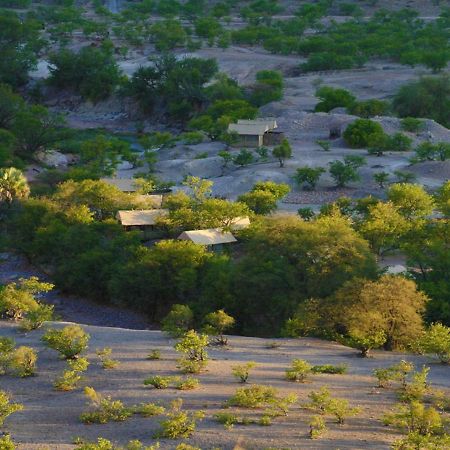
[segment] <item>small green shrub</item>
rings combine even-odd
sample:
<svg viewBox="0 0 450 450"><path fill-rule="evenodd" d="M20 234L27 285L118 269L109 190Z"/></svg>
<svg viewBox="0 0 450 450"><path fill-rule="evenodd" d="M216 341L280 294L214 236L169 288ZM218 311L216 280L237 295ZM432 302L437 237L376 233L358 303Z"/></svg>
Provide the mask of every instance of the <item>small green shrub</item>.
<svg viewBox="0 0 450 450"><path fill-rule="evenodd" d="M160 360L161 358L161 352L158 350L154 349L148 354L147 359L152 360Z"/></svg>
<svg viewBox="0 0 450 450"><path fill-rule="evenodd" d="M310 431L309 429L309 434L311 439L317 439L321 437L326 430L326 426L325 421L322 416L313 416L309 423Z"/></svg>
<svg viewBox="0 0 450 450"><path fill-rule="evenodd" d="M196 428L197 421L204 419L204 412L202 411L191 413L182 410L182 399L177 399L172 402L172 410L167 415L167 419L161 422L161 429L156 435L156 437L167 438L171 439L188 438L193 434Z"/></svg>
<svg viewBox="0 0 450 450"><path fill-rule="evenodd" d="M176 381L175 385L176 389L181 390L192 390L197 388L200 384L199 380L195 378L191 377L186 377L186 378L179 380Z"/></svg>
<svg viewBox="0 0 450 450"><path fill-rule="evenodd" d="M294 359L291 363L291 368L286 371L286 379L290 381L301 382L305 382L307 377L312 371L312 365L306 361L301 359Z"/></svg>
<svg viewBox="0 0 450 450"><path fill-rule="evenodd" d="M346 365L337 365L337 366L329 364L325 364L327 365L316 365L311 368L312 373L337 374L344 374L348 371L346 370L348 369Z"/></svg>
<svg viewBox="0 0 450 450"><path fill-rule="evenodd" d="M349 417L355 416L360 412L360 408L350 407L349 402L344 399L332 398L329 403L327 408L327 412L335 416L338 424L340 425L344 424L345 420Z"/></svg>
<svg viewBox="0 0 450 450"><path fill-rule="evenodd" d="M87 349L90 336L78 325L68 325L60 330L54 329L50 329L43 335L42 339L46 344L49 347L59 352L66 359L73 359L78 357L78 355Z"/></svg>
<svg viewBox="0 0 450 450"><path fill-rule="evenodd" d="M248 363L232 366L232 374L242 383L246 383L248 380L250 373L251 369L252 369L256 366L256 362L248 362Z"/></svg>
<svg viewBox="0 0 450 450"><path fill-rule="evenodd" d="M144 404L140 404L139 406L135 407L134 412L143 416L144 417L150 417L164 414L166 409L162 406L154 403L146 403Z"/></svg>
<svg viewBox="0 0 450 450"><path fill-rule="evenodd" d="M86 358L79 358L79 359L67 361L69 368L63 372L63 374L54 381L53 385L56 390L65 391L71 391L75 389L79 383L83 378L81 374L87 370L89 363Z"/></svg>
<svg viewBox="0 0 450 450"><path fill-rule="evenodd" d="M145 446L141 442L137 440L133 440L128 443L125 447L119 447L115 446L112 442L106 439L99 437L96 443L83 442L79 439L74 443L78 446L74 450L157 450L160 448L159 443L149 446Z"/></svg>
<svg viewBox="0 0 450 450"><path fill-rule="evenodd" d="M227 412L220 412L214 415L214 419L219 423L223 424L226 430L227 429L232 429L235 424L239 424L241 421L239 417L234 414Z"/></svg>
<svg viewBox="0 0 450 450"><path fill-rule="evenodd" d="M199 334L193 330L189 330L175 345L175 350L185 355L179 360L179 368L185 373L199 373L205 366L208 359L208 355L206 349L209 343L209 339L207 335Z"/></svg>
<svg viewBox="0 0 450 450"><path fill-rule="evenodd" d="M14 443L9 435L4 435L6 436L0 437L0 449L3 450L15 450L16 448L15 444Z"/></svg>
<svg viewBox="0 0 450 450"><path fill-rule="evenodd" d="M419 348L425 353L434 354L442 364L450 364L450 327L448 327L439 323L436 323L431 325L419 339L417 343Z"/></svg>
<svg viewBox="0 0 450 450"><path fill-rule="evenodd" d="M16 349L12 352L10 361L9 362L9 366L14 374L20 377L26 377L33 376L35 373L37 359L37 355L34 349L26 346L21 346Z"/></svg>
<svg viewBox="0 0 450 450"><path fill-rule="evenodd" d="M417 132L419 131L423 128L424 124L422 120L420 119L415 118L411 117L406 117L401 120L401 126L402 130L409 132Z"/></svg>
<svg viewBox="0 0 450 450"><path fill-rule="evenodd" d="M417 401L413 401L405 405L406 404L400 404L395 407L393 411L386 413L383 418L384 425L392 425L398 428L406 430L410 432L415 432L423 436L432 435L442 430L443 424L440 414L432 407L426 407L424 404Z"/></svg>
<svg viewBox="0 0 450 450"><path fill-rule="evenodd" d="M26 312L23 319L20 324L20 328L25 331L29 331L37 329L41 327L44 322L53 320L54 306L52 305L39 304L36 309Z"/></svg>
<svg viewBox="0 0 450 450"><path fill-rule="evenodd" d="M384 134L383 129L379 123L371 121L370 119L357 119L346 128L343 135L346 142L351 148L364 148L368 147L373 139L378 135Z"/></svg>
<svg viewBox="0 0 450 450"><path fill-rule="evenodd" d="M321 147L323 151L330 151L331 147L331 143L329 141L323 140L316 140L316 144Z"/></svg>
<svg viewBox="0 0 450 450"><path fill-rule="evenodd" d="M174 338L178 338L182 336L189 330L192 325L193 321L193 314L191 310L188 305L175 304L172 308L168 315L162 320L162 330L170 336Z"/></svg>
<svg viewBox="0 0 450 450"><path fill-rule="evenodd" d="M253 385L246 388L239 388L233 396L228 399L227 404L229 406L235 406L247 408L261 408L272 402L276 399L276 389L270 386L258 385Z"/></svg>
<svg viewBox="0 0 450 450"><path fill-rule="evenodd" d="M144 385L148 386L148 385L152 386L157 389L166 389L171 385L169 384L173 381L173 377L167 376L166 377L157 375L156 376L150 377L144 380Z"/></svg>
<svg viewBox="0 0 450 450"><path fill-rule="evenodd" d="M310 400L306 405L308 408L319 411L321 414L325 414L328 410L329 405L331 401L331 395L329 389L325 386L316 391L312 391L307 395Z"/></svg>
<svg viewBox="0 0 450 450"><path fill-rule="evenodd" d="M120 363L120 362L115 360L111 358L110 357L112 353L112 349L107 347L104 347L106 348L96 350L96 353L100 360L103 368L106 369L113 369L117 367Z"/></svg>
<svg viewBox="0 0 450 450"><path fill-rule="evenodd" d="M259 425L262 426L268 426L272 425L272 418L270 416L266 415L263 415L258 422Z"/></svg>
<svg viewBox="0 0 450 450"><path fill-rule="evenodd" d="M181 135L180 138L188 145L193 145L202 143L204 140L204 135L202 132L198 131L189 131L191 132L186 132Z"/></svg>
<svg viewBox="0 0 450 450"><path fill-rule="evenodd" d="M6 418L15 412L19 411L23 409L23 405L16 403L11 403L9 395L4 391L0 390L0 426L3 425Z"/></svg>
<svg viewBox="0 0 450 450"><path fill-rule="evenodd" d="M421 371L412 373L411 382L405 384L403 390L399 392L399 397L402 401L406 402L421 401L424 397L430 390L427 379L430 368L424 366Z"/></svg>
<svg viewBox="0 0 450 450"><path fill-rule="evenodd" d="M432 450L440 450L450 448L450 434L440 433L436 435L422 435L417 432L409 432L406 437L401 439L394 442L392 446L392 450L413 450L417 449Z"/></svg>
<svg viewBox="0 0 450 450"><path fill-rule="evenodd" d="M388 387L393 380L394 380L396 375L392 368L377 368L372 371L373 375L377 378L378 382L377 388L384 388Z"/></svg>
<svg viewBox="0 0 450 450"><path fill-rule="evenodd" d="M205 323L203 331L206 334L214 337L214 342L219 345L227 345L228 339L224 336L224 332L235 324L235 319L227 314L226 314L224 310L219 310L212 313L207 314L205 318Z"/></svg>
<svg viewBox="0 0 450 450"><path fill-rule="evenodd" d="M37 277L31 277L27 279L20 278L18 282L10 283L0 289L0 316L17 321L23 318L25 314L39 309L40 303L34 298L38 294L50 291L53 287L53 285L49 283L41 283Z"/></svg>
<svg viewBox="0 0 450 450"><path fill-rule="evenodd" d="M113 421L124 421L132 414L132 410L125 407L121 401L117 400L112 400L111 397L104 397L99 394L91 387L86 387L84 392L90 401L91 406L93 410L81 414L80 418L83 423L89 424L93 423L104 424Z"/></svg>

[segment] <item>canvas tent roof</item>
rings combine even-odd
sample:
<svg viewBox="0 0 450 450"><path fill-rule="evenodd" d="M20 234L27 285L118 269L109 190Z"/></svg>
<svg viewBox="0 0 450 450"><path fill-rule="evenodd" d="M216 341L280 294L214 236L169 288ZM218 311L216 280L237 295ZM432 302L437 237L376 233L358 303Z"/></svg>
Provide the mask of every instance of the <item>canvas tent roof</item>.
<svg viewBox="0 0 450 450"><path fill-rule="evenodd" d="M249 217L238 217L234 219L231 224L231 229L234 230L239 230L247 228L250 224L250 220Z"/></svg>
<svg viewBox="0 0 450 450"><path fill-rule="evenodd" d="M158 194L140 194L142 195L138 195L138 200L140 200L145 203L148 201L152 202L153 207L158 209L161 208L162 203L163 199L163 196Z"/></svg>
<svg viewBox="0 0 450 450"><path fill-rule="evenodd" d="M275 120L261 119L257 119L253 120L240 120L235 124L230 124L228 128L228 132L235 132L240 135L262 135L267 132L277 128L277 124Z"/></svg>
<svg viewBox="0 0 450 450"><path fill-rule="evenodd" d="M136 184L134 179L118 178L102 178L101 181L103 181L116 187L123 192L136 192L137 188Z"/></svg>
<svg viewBox="0 0 450 450"><path fill-rule="evenodd" d="M229 232L216 228L215 229L193 230L189 231L185 231L179 235L178 239L183 240L189 240L197 244L202 245L215 245L228 243L232 243L237 241L235 237Z"/></svg>
<svg viewBox="0 0 450 450"><path fill-rule="evenodd" d="M168 215L168 210L162 209L156 209L152 210L122 210L117 212L117 217L123 226L151 226L156 224L157 219L164 216Z"/></svg>

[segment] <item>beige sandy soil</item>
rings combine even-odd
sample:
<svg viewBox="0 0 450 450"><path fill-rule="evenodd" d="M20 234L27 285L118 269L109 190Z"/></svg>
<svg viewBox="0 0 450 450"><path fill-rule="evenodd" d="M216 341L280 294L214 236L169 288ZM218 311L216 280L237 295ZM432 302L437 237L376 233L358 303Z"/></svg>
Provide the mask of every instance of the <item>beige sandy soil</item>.
<svg viewBox="0 0 450 450"><path fill-rule="evenodd" d="M377 351L372 359L359 359L356 351L338 344L314 339L281 339L271 340L232 336L228 348L211 348L207 371L199 376L202 385L195 391L157 390L143 386L143 380L150 375L179 375L176 366L177 355L172 347L174 342L157 331L143 331L85 326L92 338L87 356L91 362L84 385L92 386L101 393L122 400L129 405L144 402L160 402L165 405L175 398L183 398L186 410L206 410L206 417L188 443L206 449L232 449L238 442L246 449L261 449L270 447L298 449L386 449L400 435L381 424L380 417L395 401L395 391L374 388L375 381L371 374L373 368L391 365L403 358L414 362L417 367L432 362L424 357ZM38 371L36 377L21 379L4 376L0 379L1 388L9 391L15 400L24 404L24 410L9 417L3 430L11 433L22 450L50 449L55 450L71 449L75 436L94 441L99 435L122 445L131 439L139 439L148 444L154 442L153 437L161 417L145 418L134 416L125 422L102 425L83 425L78 418L87 407L81 388L67 393L53 391L52 382L65 366L53 350L45 348L40 341L43 330L20 334L14 324L2 321L0 325L0 335L14 337L19 345L30 345L39 351ZM282 394L297 393L300 401L287 416L275 419L272 426L264 427L256 425L238 426L228 431L211 419L213 414L219 411L224 401L240 387L231 374L231 365L248 361L256 361L258 365L251 376L250 382L275 386ZM308 422L313 413L299 406L307 400L307 393L328 384L333 395L345 398L362 409L361 414L340 427L330 418L328 422L329 431L322 439L313 441L308 438ZM303 358L314 364L345 364L349 367L347 375L315 375L304 385L283 380L284 372L293 358ZM450 389L450 367L432 363L430 377L433 387ZM95 350L106 346L113 348L113 357L122 363L117 369L106 371L99 366ZM158 361L145 360L150 349L160 349L163 358ZM161 440L161 449L173 449L180 441ZM240 410L239 414L251 417L260 417L262 412ZM267 349L268 342L278 342L279 348ZM58 327L65 324L51 324Z"/></svg>

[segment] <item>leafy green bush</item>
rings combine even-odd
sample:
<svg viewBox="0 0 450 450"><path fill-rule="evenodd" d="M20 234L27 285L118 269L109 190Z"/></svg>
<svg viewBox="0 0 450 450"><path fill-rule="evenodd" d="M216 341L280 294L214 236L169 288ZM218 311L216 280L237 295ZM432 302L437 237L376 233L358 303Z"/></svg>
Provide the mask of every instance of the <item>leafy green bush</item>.
<svg viewBox="0 0 450 450"><path fill-rule="evenodd" d="M0 390L0 425L3 425L6 418L15 412L19 411L23 409L23 405L16 403L11 403L9 395L4 391Z"/></svg>
<svg viewBox="0 0 450 450"><path fill-rule="evenodd" d="M312 391L308 396L311 402L306 405L310 408L318 411L322 414L330 414L335 416L337 423L341 425L344 424L346 418L359 414L360 408L350 407L348 400L337 398L333 398L330 394L328 387L323 387L318 391Z"/></svg>
<svg viewBox="0 0 450 450"><path fill-rule="evenodd" d="M144 417L151 417L164 414L166 409L162 406L154 403L144 403L134 408L134 412L143 416Z"/></svg>
<svg viewBox="0 0 450 450"><path fill-rule="evenodd" d="M189 330L192 325L193 321L193 314L189 306L185 305L175 304L172 308L168 315L162 320L162 330L167 333L172 337L180 337Z"/></svg>
<svg viewBox="0 0 450 450"><path fill-rule="evenodd" d="M110 96L121 80L121 73L117 64L114 59L113 51L104 44L101 48L97 48L89 46L84 47L77 53L65 48L61 49L58 53L51 54L49 61L51 61L49 82L54 86L65 89L73 89L87 99L97 102Z"/></svg>
<svg viewBox="0 0 450 450"><path fill-rule="evenodd" d="M239 417L234 414L227 412L219 412L214 415L214 419L219 423L223 424L225 428L226 429L228 430L232 428L236 424L242 423Z"/></svg>
<svg viewBox="0 0 450 450"><path fill-rule="evenodd" d="M440 362L444 364L450 364L450 327L448 327L439 323L436 323L431 325L419 339L417 344L421 351L435 355L436 355Z"/></svg>
<svg viewBox="0 0 450 450"><path fill-rule="evenodd" d="M54 305L49 305L39 304L36 308L25 313L23 319L20 324L20 328L25 331L29 331L34 330L41 327L44 322L53 320L54 309Z"/></svg>
<svg viewBox="0 0 450 450"><path fill-rule="evenodd" d="M137 440L133 440L128 443L125 447L119 447L115 446L112 442L106 439L99 437L96 443L92 443L84 442L79 439L75 442L76 444L75 450L159 450L159 442L155 445L148 446L144 446L141 442Z"/></svg>
<svg viewBox="0 0 450 450"><path fill-rule="evenodd" d="M413 401L406 405L402 404L398 405L393 411L385 414L383 420L386 425L392 425L398 428L407 430L410 432L415 432L423 436L432 435L442 430L442 420L440 415L434 408L430 407L427 408L424 404L417 401Z"/></svg>
<svg viewBox="0 0 450 450"><path fill-rule="evenodd" d="M309 424L310 429L309 434L312 440L313 439L319 439L326 430L326 427L325 420L320 416L313 416Z"/></svg>
<svg viewBox="0 0 450 450"><path fill-rule="evenodd" d="M175 350L183 354L184 355L179 361L180 368L187 373L198 373L206 365L208 358L206 348L209 342L209 339L207 335L199 334L193 330L189 330L175 345Z"/></svg>
<svg viewBox="0 0 450 450"><path fill-rule="evenodd" d="M106 369L113 369L117 367L120 363L119 361L114 360L110 357L112 352L112 349L108 347L104 347L106 348L96 350L96 353L100 360L103 368Z"/></svg>
<svg viewBox="0 0 450 450"><path fill-rule="evenodd" d="M420 119L412 117L406 117L402 119L401 120L401 127L404 131L411 132L418 132L423 128L424 124L424 122Z"/></svg>
<svg viewBox="0 0 450 450"><path fill-rule="evenodd" d="M429 392L430 388L427 379L430 368L424 366L421 371L417 371L412 374L410 383L405 383L402 390L399 393L399 399L405 402L409 402L422 401L425 395Z"/></svg>
<svg viewBox="0 0 450 450"><path fill-rule="evenodd" d="M214 336L215 342L219 345L227 345L228 339L224 335L225 331L233 326L235 322L234 318L227 314L226 314L224 310L219 310L212 313L207 314L204 320L205 324L203 330L204 333L211 336Z"/></svg>
<svg viewBox="0 0 450 450"><path fill-rule="evenodd" d="M230 406L237 406L247 408L259 408L263 407L272 402L276 399L276 389L270 386L257 385L253 385L247 388L239 388L233 396L228 399L227 404Z"/></svg>
<svg viewBox="0 0 450 450"><path fill-rule="evenodd" d="M25 314L39 309L39 304L35 298L36 295L50 291L53 287L53 284L40 282L37 277L31 277L27 279L20 278L18 282L10 283L0 288L0 315L14 320L18 320L23 318Z"/></svg>
<svg viewBox="0 0 450 450"><path fill-rule="evenodd" d="M358 119L348 125L343 135L346 142L351 148L364 148L370 145L373 139L378 135L384 134L383 129L379 123L371 121L370 119Z"/></svg>
<svg viewBox="0 0 450 450"><path fill-rule="evenodd" d="M9 435L4 435L6 436L0 437L0 448L3 450L15 450L16 448L15 444L14 443Z"/></svg>
<svg viewBox="0 0 450 450"><path fill-rule="evenodd" d="M66 359L73 359L78 357L78 355L87 349L90 336L78 325L68 325L60 330L54 329L50 329L43 335L42 339L46 344L49 347L59 352Z"/></svg>
<svg viewBox="0 0 450 450"><path fill-rule="evenodd" d="M53 385L56 390L65 391L73 391L77 386L77 384L84 378L80 375L88 369L89 363L86 358L80 358L73 360L68 360L67 363L69 367L54 381Z"/></svg>
<svg viewBox="0 0 450 450"><path fill-rule="evenodd" d="M346 370L348 369L346 365L335 365L328 364L324 365L313 365L311 369L312 373L316 373L335 374L344 374L348 371Z"/></svg>
<svg viewBox="0 0 450 450"><path fill-rule="evenodd" d="M20 377L24 377L33 376L35 372L36 364L37 360L37 356L36 352L32 348L25 346L20 346L12 352L11 357L9 362L9 366L13 373Z"/></svg>
<svg viewBox="0 0 450 450"><path fill-rule="evenodd" d="M450 143L445 142L441 142L434 144L427 142L423 142L415 149L416 155L415 160L419 161L432 160L444 161L450 158Z"/></svg>
<svg viewBox="0 0 450 450"><path fill-rule="evenodd" d="M297 169L294 178L297 183L301 186L306 183L310 190L314 190L319 179L322 173L326 171L323 167L318 167L314 168L306 166Z"/></svg>
<svg viewBox="0 0 450 450"><path fill-rule="evenodd" d="M315 107L315 112L328 112L335 108L340 107L344 107L350 109L352 109L356 101L356 97L351 93L347 90L338 88L334 88L327 86L322 86L316 91L315 95L320 101Z"/></svg>
<svg viewBox="0 0 450 450"><path fill-rule="evenodd" d="M86 387L84 390L86 397L90 400L92 411L82 413L80 417L81 421L87 424L95 423L104 424L113 421L123 421L130 417L132 413L130 409L125 407L121 401L117 400L112 400L111 397L104 397L99 394L91 387Z"/></svg>
<svg viewBox="0 0 450 450"><path fill-rule="evenodd" d="M177 399L172 402L172 410L167 414L167 418L161 422L161 430L157 433L155 437L159 437L173 439L184 438L188 438L195 432L197 421L203 419L204 415L204 411L198 411L193 413L189 413L181 409L182 405L182 399Z"/></svg>
<svg viewBox="0 0 450 450"><path fill-rule="evenodd" d="M175 387L179 390L192 390L197 388L200 384L199 380L195 378L191 377L187 377L185 378L176 380Z"/></svg>
<svg viewBox="0 0 450 450"><path fill-rule="evenodd" d="M252 152L246 149L242 149L238 154L233 157L233 162L234 164L242 167L250 164L254 162L254 157Z"/></svg>
<svg viewBox="0 0 450 450"><path fill-rule="evenodd" d="M287 139L283 139L283 141L272 150L272 153L274 157L278 159L280 167L284 167L284 164L285 160L292 157L292 149L288 140Z"/></svg>
<svg viewBox="0 0 450 450"><path fill-rule="evenodd" d="M290 381L302 382L302 383L306 381L307 376L311 373L312 369L312 365L306 361L301 359L294 359L291 363L291 368L286 371L286 379Z"/></svg>
<svg viewBox="0 0 450 450"><path fill-rule="evenodd" d="M349 112L360 117L364 118L368 118L376 116L381 116L386 114L389 108L389 103L385 101L374 99L369 100L357 102L350 107Z"/></svg>
<svg viewBox="0 0 450 450"><path fill-rule="evenodd" d="M417 81L413 81L402 86L394 97L393 103L393 107L400 117L429 118L434 120L447 127L450 126L450 108L449 104L450 92L450 77L444 75L437 77L424 77Z"/></svg>
<svg viewBox="0 0 450 450"><path fill-rule="evenodd" d="M242 383L246 383L248 380L250 373L251 369L252 369L256 366L256 362L248 362L248 363L232 366L232 374Z"/></svg>
<svg viewBox="0 0 450 450"><path fill-rule="evenodd" d="M165 377L157 375L156 376L150 377L144 380L144 385L148 386L148 385L152 386L157 389L165 389L169 387L171 382L173 381L173 377L167 376Z"/></svg>

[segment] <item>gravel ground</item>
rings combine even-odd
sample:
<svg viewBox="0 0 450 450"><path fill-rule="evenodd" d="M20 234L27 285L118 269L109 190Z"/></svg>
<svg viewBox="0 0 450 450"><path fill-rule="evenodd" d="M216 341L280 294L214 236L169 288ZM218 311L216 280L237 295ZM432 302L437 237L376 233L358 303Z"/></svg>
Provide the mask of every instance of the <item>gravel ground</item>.
<svg viewBox="0 0 450 450"><path fill-rule="evenodd" d="M394 389L377 389L371 373L374 368L389 366L403 359L414 362L418 368L431 362L427 358L398 353L377 351L371 359L359 359L356 351L335 343L308 338L271 340L280 347L268 349L268 340L264 339L230 336L228 348L211 348L207 370L198 376L202 385L194 391L158 390L143 386L143 380L150 375L179 375L176 365L177 356L173 349L173 342L158 331L142 331L90 326L84 326L91 338L87 356L91 362L83 386L93 386L99 393L121 400L128 405L144 402L160 402L166 406L173 398L183 398L186 410L204 410L207 416L189 442L205 450L216 448L231 450L239 443L245 450L272 448L320 450L349 449L355 450L366 449L387 450L393 440L399 437L397 432L383 426L380 419L396 400ZM6 376L1 378L1 387L11 393L15 401L23 403L26 409L7 418L4 430L10 433L20 445L19 450L70 450L75 436L92 441L101 436L123 445L130 439L139 439L148 445L155 442L152 436L159 427L160 417L145 418L134 416L124 422L101 425L83 425L78 418L87 407L81 387L74 391L64 393L53 390L52 382L63 369L64 364L53 350L45 348L40 341L43 329L22 335L11 322L0 321L0 335L15 337L18 345L30 345L39 352L37 376L23 379ZM213 420L213 415L221 410L223 403L240 386L231 375L231 365L254 360L257 364L248 382L274 386L283 395L294 393L298 395L299 401L287 416L274 419L272 426L262 427L258 425L239 426L227 431ZM361 407L361 413L342 426L335 424L333 418L327 417L328 432L320 440L312 441L308 438L308 423L313 413L301 407L307 400L308 392L328 385L334 396L348 399L352 405ZM301 384L284 381L284 372L293 358L303 358L314 364L347 364L349 373L343 375L313 375L307 383ZM450 389L450 367L432 363L429 379L434 387ZM106 371L100 367L94 350L105 346L113 348L113 358L120 361L118 368ZM233 408L226 411L250 417L261 417L261 411L237 410ZM162 360L148 361L146 357L151 349L161 350ZM179 442L162 439L161 449L174 449ZM47 325L60 327L64 323Z"/></svg>

